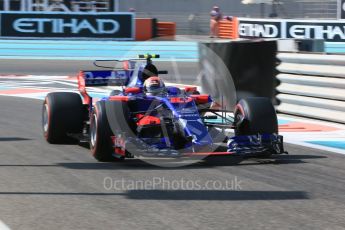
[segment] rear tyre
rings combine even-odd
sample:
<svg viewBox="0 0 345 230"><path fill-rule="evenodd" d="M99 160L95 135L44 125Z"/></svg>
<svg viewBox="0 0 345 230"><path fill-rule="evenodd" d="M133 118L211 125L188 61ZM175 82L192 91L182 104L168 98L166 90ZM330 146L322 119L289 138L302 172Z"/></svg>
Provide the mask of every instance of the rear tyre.
<svg viewBox="0 0 345 230"><path fill-rule="evenodd" d="M66 135L69 133L81 133L83 126L83 106L82 101L80 95L76 93L66 92L54 92L47 95L44 101L42 111L42 124L43 134L48 143L55 144L63 144L70 143L74 140Z"/></svg>
<svg viewBox="0 0 345 230"><path fill-rule="evenodd" d="M277 116L274 108L271 102L268 98L256 97L251 97L239 101L234 112L235 122L235 135L246 135L267 134L271 134L275 133L278 134L278 127Z"/></svg>

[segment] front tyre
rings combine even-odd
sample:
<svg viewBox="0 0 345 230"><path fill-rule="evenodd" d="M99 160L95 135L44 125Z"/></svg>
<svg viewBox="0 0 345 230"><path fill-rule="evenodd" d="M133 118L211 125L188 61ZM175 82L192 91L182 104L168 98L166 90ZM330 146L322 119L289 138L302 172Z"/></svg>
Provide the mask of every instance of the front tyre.
<svg viewBox="0 0 345 230"><path fill-rule="evenodd" d="M278 127L277 116L274 108L271 102L268 98L254 97L249 97L251 98L241 99L238 103L234 112L234 116L235 134L237 136L247 135L270 134L278 134ZM271 150L263 153L258 156L260 158L269 158L272 154Z"/></svg>
<svg viewBox="0 0 345 230"><path fill-rule="evenodd" d="M235 109L234 114L235 122L234 120L235 130L235 135L246 135L269 134L278 134L278 127L277 116L274 107L271 102L268 98L256 97L253 97L240 100Z"/></svg>
<svg viewBox="0 0 345 230"><path fill-rule="evenodd" d="M100 101L95 104L93 112L90 119L90 149L93 155L98 161L105 162L109 162L117 160L114 156L114 152L113 143L111 137L113 134L110 128L106 112L105 101ZM118 160L121 160L123 158L119 158Z"/></svg>

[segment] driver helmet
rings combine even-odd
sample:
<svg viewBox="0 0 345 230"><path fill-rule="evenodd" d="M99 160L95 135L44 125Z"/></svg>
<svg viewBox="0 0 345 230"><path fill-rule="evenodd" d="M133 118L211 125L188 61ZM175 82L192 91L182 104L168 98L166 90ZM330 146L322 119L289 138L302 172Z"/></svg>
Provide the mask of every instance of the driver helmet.
<svg viewBox="0 0 345 230"><path fill-rule="evenodd" d="M156 76L155 76L148 78L144 83L144 88L143 88L145 93L149 95L156 95L164 93L166 90L165 85L162 80L158 77Z"/></svg>

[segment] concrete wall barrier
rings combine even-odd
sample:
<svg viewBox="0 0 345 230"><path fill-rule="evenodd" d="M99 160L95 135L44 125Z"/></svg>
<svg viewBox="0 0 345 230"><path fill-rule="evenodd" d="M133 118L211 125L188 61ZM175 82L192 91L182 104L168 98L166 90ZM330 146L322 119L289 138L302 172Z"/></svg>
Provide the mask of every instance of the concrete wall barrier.
<svg viewBox="0 0 345 230"><path fill-rule="evenodd" d="M201 87L208 93L214 94L221 91L229 109L234 100L244 98L250 96L257 96L270 98L273 102L275 101L277 81L276 78L276 61L277 45L276 41L234 41L232 42L212 42L199 44L199 62L201 71L206 76L202 76ZM237 95L234 96L232 91L234 90L230 82L234 84ZM223 74L228 71L231 74Z"/></svg>
<svg viewBox="0 0 345 230"><path fill-rule="evenodd" d="M220 20L219 23L219 36L220 38L229 39L237 39L238 37L238 21L237 17L233 17L232 20Z"/></svg>
<svg viewBox="0 0 345 230"><path fill-rule="evenodd" d="M176 23L174 22L157 22L157 36L160 37L166 37L168 39L173 39L176 34Z"/></svg>
<svg viewBox="0 0 345 230"><path fill-rule="evenodd" d="M339 55L313 54L289 53L279 53L278 58L282 62L277 68L280 72L277 77L281 82L277 89L278 93L277 97L281 103L277 108L279 112L325 120L327 120L341 123L345 123L345 56Z"/></svg>
<svg viewBox="0 0 345 230"><path fill-rule="evenodd" d="M136 30L135 35L135 40L138 41L146 41L152 39L155 35L154 33L156 24L154 19L150 18L136 18L135 21L135 26Z"/></svg>

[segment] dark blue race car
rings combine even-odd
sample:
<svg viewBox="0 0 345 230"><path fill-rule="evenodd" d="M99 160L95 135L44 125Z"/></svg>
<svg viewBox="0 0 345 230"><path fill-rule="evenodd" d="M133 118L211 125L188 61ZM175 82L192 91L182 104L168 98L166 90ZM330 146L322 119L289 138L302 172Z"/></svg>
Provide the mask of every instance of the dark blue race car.
<svg viewBox="0 0 345 230"><path fill-rule="evenodd" d="M283 137L278 134L277 116L274 108L269 99L265 98L249 98L240 100L233 111L226 111L212 106L213 101L210 95L200 94L194 86L179 87L167 86L161 79L159 75L168 73L164 71L158 71L151 59L160 57L157 55L139 55L139 61L134 59L126 61L111 60L122 64L121 68L108 67L112 70L81 71L78 76L78 84L80 93L62 92L49 93L44 100L42 116L43 133L46 140L50 143L69 143L74 140L88 141L93 155L98 161L114 161L138 156L155 157L199 157L220 155L225 156L258 157L284 153L283 142ZM87 88L109 86L117 89L112 91L110 95L97 101L88 95ZM97 60L94 64L99 67L108 68L107 66L100 66Z"/></svg>

